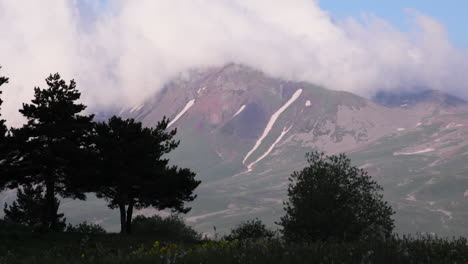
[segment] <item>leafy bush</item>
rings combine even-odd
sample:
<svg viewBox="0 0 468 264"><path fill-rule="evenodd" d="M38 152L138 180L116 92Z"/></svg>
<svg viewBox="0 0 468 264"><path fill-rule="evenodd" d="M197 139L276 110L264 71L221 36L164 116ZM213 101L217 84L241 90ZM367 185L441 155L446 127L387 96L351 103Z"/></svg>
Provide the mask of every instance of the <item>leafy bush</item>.
<svg viewBox="0 0 468 264"><path fill-rule="evenodd" d="M140 215L134 218L132 222L132 233L137 234L150 234L154 235L163 240L177 241L192 242L196 242L201 240L201 235L197 232L191 227L187 225L181 217L177 215L171 215L165 218L155 215L151 217L147 217Z"/></svg>
<svg viewBox="0 0 468 264"><path fill-rule="evenodd" d="M288 190L289 199L285 207L286 214L279 223L283 228L282 232L286 240L307 242L328 240L347 241L353 241L365 239L388 238L391 234L394 227L392 216L394 212L387 202L383 200L382 188L363 170L351 165L351 161L344 154L327 156L323 153L315 152L305 154L309 166L291 175Z"/></svg>
<svg viewBox="0 0 468 264"><path fill-rule="evenodd" d="M70 224L68 224L68 225L65 232L73 233L88 234L105 234L106 232L104 228L97 224L93 224L85 222L80 223L74 226Z"/></svg>
<svg viewBox="0 0 468 264"><path fill-rule="evenodd" d="M230 234L223 238L228 241L239 240L251 240L266 239L270 239L275 236L275 232L267 228L260 219L256 218L255 219L246 221L238 225L238 226L231 230Z"/></svg>

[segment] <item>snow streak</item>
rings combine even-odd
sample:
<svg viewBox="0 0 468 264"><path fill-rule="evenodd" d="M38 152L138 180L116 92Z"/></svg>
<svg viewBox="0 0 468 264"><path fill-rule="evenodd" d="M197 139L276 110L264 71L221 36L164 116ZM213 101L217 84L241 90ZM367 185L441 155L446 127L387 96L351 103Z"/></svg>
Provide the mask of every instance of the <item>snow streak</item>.
<svg viewBox="0 0 468 264"><path fill-rule="evenodd" d="M244 105L242 105L238 111L233 115L233 118L239 114L244 110L246 106Z"/></svg>
<svg viewBox="0 0 468 264"><path fill-rule="evenodd" d="M179 114L169 123L167 127L169 127L175 123L178 119L184 115L186 111L194 105L195 101L195 99L191 99L193 100L190 100Z"/></svg>
<svg viewBox="0 0 468 264"><path fill-rule="evenodd" d="M292 96L286 104L284 105L272 115L263 133L254 146L247 154L243 159L243 163L244 165L246 161L250 156L260 145L264 139L269 133L278 118L282 112L283 112L299 97L302 92L302 89L298 89Z"/></svg>
<svg viewBox="0 0 468 264"><path fill-rule="evenodd" d="M427 148L419 151L411 152L398 152L394 153L395 156L400 155L412 155L421 154L434 151L436 149L431 148Z"/></svg>
<svg viewBox="0 0 468 264"><path fill-rule="evenodd" d="M254 165L261 161L263 159L268 155L270 154L270 153L274 148L281 140L284 136L286 134L287 134L292 127L292 126L288 128L289 129L284 128L280 135L276 140L264 154L258 158L258 159L247 166L249 172L250 171L251 171Z"/></svg>

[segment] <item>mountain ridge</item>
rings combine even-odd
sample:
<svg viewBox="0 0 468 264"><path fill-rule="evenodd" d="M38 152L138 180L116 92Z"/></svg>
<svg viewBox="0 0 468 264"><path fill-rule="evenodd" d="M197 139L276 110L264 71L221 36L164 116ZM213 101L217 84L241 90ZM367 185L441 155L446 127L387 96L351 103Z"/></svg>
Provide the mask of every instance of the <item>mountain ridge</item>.
<svg viewBox="0 0 468 264"><path fill-rule="evenodd" d="M466 232L464 228L445 227L445 222L455 222L455 213L448 217L450 199L461 204L460 198L445 198L439 208L435 208L436 202L430 201L434 206L419 205L416 210L421 217L416 222L404 220L412 213L413 202L419 203L417 193L427 191L401 191L402 181L414 181L415 171L427 172L427 176L434 175L430 168L452 162L455 154L467 146L463 136L468 130L466 101L437 91L424 91L420 100L414 100L406 104L396 105L399 100L407 100L407 97L393 98L393 105L386 105L383 101L367 99L347 92L330 90L304 82L286 81L269 76L246 66L232 64L222 67L199 71L192 80L190 76L171 82L158 96L159 105L149 104L129 114L149 126L164 115L173 118L180 114L186 105L193 100L193 104L172 126L179 128L179 136L182 141L180 148L171 157L173 161L195 169L205 183L200 188L200 202L195 202L194 210L188 218L200 229L207 230L214 224L223 228L228 228L230 218L238 220L245 214L253 217L264 215L271 224L279 217L289 174L305 165L304 156L306 151L320 150L330 154L345 152L351 156L357 165L368 170L377 180L381 181L392 204L398 209L397 222L402 232L428 232L449 233L454 230ZM415 169L408 165L407 178L400 176L402 169L393 167L392 163L399 164L400 159L417 160L416 164L432 161ZM213 194L210 188L217 189L222 195ZM376 157L368 157L367 153L377 152ZM394 147L385 145L396 140ZM461 170L466 170L466 166L458 164ZM300 94L289 104L295 93ZM425 225L428 214L431 223ZM378 162L369 162L377 158Z"/></svg>

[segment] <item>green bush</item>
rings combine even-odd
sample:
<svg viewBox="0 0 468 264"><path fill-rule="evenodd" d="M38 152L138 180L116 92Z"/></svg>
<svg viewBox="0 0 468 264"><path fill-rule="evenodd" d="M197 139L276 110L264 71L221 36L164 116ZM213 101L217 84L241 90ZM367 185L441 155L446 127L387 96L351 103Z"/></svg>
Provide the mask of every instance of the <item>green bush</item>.
<svg viewBox="0 0 468 264"><path fill-rule="evenodd" d="M201 240L201 234L195 231L192 227L188 226L180 216L176 215L171 215L165 218L155 215L151 217L147 217L140 215L134 218L132 222L132 234L150 235L148 234L154 235L162 240L178 241L189 242L197 242Z"/></svg>
<svg viewBox="0 0 468 264"><path fill-rule="evenodd" d="M80 223L74 226L70 224L68 224L68 225L65 232L71 233L90 234L105 234L106 232L104 228L97 224L93 224L85 222Z"/></svg>
<svg viewBox="0 0 468 264"><path fill-rule="evenodd" d="M282 232L286 240L298 242L310 242L331 240L344 241L351 241L388 238L392 233L395 224L392 216L394 212L390 205L383 199L382 187L368 175L366 171L352 165L351 160L344 154L328 156L319 152L306 153L308 166L299 171L294 172L289 179L288 200L285 204L285 214L279 223L282 227Z"/></svg>
<svg viewBox="0 0 468 264"><path fill-rule="evenodd" d="M223 238L228 241L239 240L251 240L266 239L270 239L275 236L275 232L267 228L260 219L256 218L255 219L246 221L238 225L238 226L231 230L230 234Z"/></svg>

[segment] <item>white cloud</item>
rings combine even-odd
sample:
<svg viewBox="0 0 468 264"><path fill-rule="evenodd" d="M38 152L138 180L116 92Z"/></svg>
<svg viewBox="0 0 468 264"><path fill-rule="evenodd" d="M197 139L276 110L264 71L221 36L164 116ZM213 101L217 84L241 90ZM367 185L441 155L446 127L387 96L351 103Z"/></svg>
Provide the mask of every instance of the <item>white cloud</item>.
<svg viewBox="0 0 468 264"><path fill-rule="evenodd" d="M378 89L409 89L420 86L452 92L466 97L468 61L466 53L453 47L442 24L416 11L408 11L414 22L414 29L404 34L377 16L368 15L358 19L352 18L333 22L328 13L320 9L314 0L169 0L109 1L105 8L100 7L98 0L74 1L46 0L37 1L15 0L0 0L0 64L3 68L0 74L10 77L10 84L6 85L3 110L11 125L21 122L17 110L23 102L30 100L33 86L44 86L44 78L50 73L59 71L67 79L75 78L88 105L136 104L156 91L170 78L180 72L193 67L221 65L230 62L243 63L282 78L310 81L333 89L345 90L368 96Z"/></svg>

